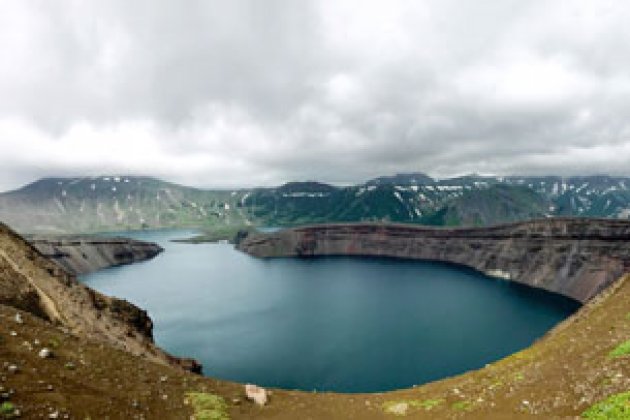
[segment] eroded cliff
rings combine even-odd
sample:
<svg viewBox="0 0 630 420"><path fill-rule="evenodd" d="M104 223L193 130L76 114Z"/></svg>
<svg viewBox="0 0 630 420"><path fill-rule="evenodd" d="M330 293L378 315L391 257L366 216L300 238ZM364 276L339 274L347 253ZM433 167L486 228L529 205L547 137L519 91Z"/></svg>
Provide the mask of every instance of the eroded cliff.
<svg viewBox="0 0 630 420"><path fill-rule="evenodd" d="M494 276L559 293L582 302L588 301L630 269L630 221L563 218L552 218L490 227L446 229L394 224L335 224L310 226L269 233L251 234L238 244L238 249L258 257L275 257L298 256L305 257L338 255L379 256L442 261L464 265Z"/></svg>
<svg viewBox="0 0 630 420"><path fill-rule="evenodd" d="M199 371L201 366L191 360L174 358L155 346L152 333L153 324L147 312L124 300L106 296L91 289L77 281L76 277L42 254L31 244L4 225L0 223L0 303L26 311L64 327L71 332L111 344L119 348L161 363L178 365L190 370Z"/></svg>
<svg viewBox="0 0 630 420"><path fill-rule="evenodd" d="M89 235L75 236L64 236L35 235L25 237L41 254L53 260L71 274L82 275L108 267L122 265L151 259L163 251L161 247L154 243L119 237L109 237Z"/></svg>

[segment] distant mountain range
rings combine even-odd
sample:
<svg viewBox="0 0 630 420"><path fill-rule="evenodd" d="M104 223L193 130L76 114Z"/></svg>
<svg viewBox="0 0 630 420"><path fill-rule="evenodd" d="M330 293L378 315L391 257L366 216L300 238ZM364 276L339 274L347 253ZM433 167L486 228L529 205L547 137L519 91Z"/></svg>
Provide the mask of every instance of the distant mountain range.
<svg viewBox="0 0 630 420"><path fill-rule="evenodd" d="M630 178L605 176L560 177L556 176L534 177L511 176L507 177L467 176L448 179L434 179L423 173L413 173L379 177L360 185L339 187L317 182L291 182L279 187L227 190L207 190L188 187L148 177L114 176L74 178L45 178L17 190L0 194L0 219L21 232L73 233L130 230L147 228L198 227L206 229L247 226L282 226L324 222L383 221L455 226L464 225L477 226L544 217L569 216L630 219Z"/></svg>

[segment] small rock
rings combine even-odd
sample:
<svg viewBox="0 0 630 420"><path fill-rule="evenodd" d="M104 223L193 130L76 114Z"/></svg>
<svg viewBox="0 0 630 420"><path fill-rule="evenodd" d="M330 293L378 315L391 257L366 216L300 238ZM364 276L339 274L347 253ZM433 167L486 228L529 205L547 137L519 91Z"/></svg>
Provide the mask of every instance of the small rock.
<svg viewBox="0 0 630 420"><path fill-rule="evenodd" d="M12 364L8 366L7 369L9 373L17 373L19 370L18 366L14 364Z"/></svg>
<svg viewBox="0 0 630 420"><path fill-rule="evenodd" d="M49 419L58 419L59 417L59 412L57 411L54 412L49 414Z"/></svg>
<svg viewBox="0 0 630 420"><path fill-rule="evenodd" d="M10 336L14 337L17 336L17 332L13 331L11 331L10 334Z"/></svg>
<svg viewBox="0 0 630 420"><path fill-rule="evenodd" d="M44 359L53 357L53 353L50 349L46 348L42 348L39 353L38 352L39 357Z"/></svg>
<svg viewBox="0 0 630 420"><path fill-rule="evenodd" d="M406 402L401 402L388 406L387 411L392 414L402 416L406 415L409 408L409 404Z"/></svg>
<svg viewBox="0 0 630 420"><path fill-rule="evenodd" d="M257 405L262 406L266 405L268 400L267 391L263 388L257 386L253 384L245 384L245 391L246 397L250 400L254 401Z"/></svg>
<svg viewBox="0 0 630 420"><path fill-rule="evenodd" d="M168 381L168 376L161 376L160 378L160 382L164 382L163 383Z"/></svg>
<svg viewBox="0 0 630 420"><path fill-rule="evenodd" d="M233 398L232 400L232 404L236 405L240 405L241 401L240 398Z"/></svg>
<svg viewBox="0 0 630 420"><path fill-rule="evenodd" d="M24 321L23 320L21 314L17 313L16 312L14 319L15 322L19 324L23 324Z"/></svg>

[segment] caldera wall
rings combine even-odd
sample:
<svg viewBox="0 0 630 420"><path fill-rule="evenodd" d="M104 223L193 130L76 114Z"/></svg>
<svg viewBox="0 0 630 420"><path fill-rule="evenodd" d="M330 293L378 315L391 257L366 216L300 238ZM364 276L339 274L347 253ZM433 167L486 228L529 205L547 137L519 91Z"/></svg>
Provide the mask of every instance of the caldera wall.
<svg viewBox="0 0 630 420"><path fill-rule="evenodd" d="M27 236L26 239L43 255L53 260L71 274L82 275L108 267L122 265L151 259L163 251L161 247L154 243L135 240L127 238L89 235L61 236L39 235L37 236Z"/></svg>
<svg viewBox="0 0 630 420"><path fill-rule="evenodd" d="M449 262L470 267L490 275L558 293L582 302L588 301L630 269L630 221L563 218L552 218L491 227L446 229L394 224L374 223L317 225L284 230L273 233L250 234L237 245L238 249L257 257L304 257L342 255L391 257Z"/></svg>

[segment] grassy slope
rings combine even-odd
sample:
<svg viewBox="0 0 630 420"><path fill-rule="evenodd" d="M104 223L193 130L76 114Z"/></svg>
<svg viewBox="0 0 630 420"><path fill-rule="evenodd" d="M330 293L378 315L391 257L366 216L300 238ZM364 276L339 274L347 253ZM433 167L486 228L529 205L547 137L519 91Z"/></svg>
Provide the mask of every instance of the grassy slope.
<svg viewBox="0 0 630 420"><path fill-rule="evenodd" d="M36 417L38 413L47 413L51 407L79 418L140 418L189 418L193 407L185 404L186 394L192 392L207 392L223 397L231 418L318 419L356 419L399 418L390 411L404 412L408 418L525 418L535 414L545 418L571 417L578 415L602 400L630 389L630 356L610 354L630 337L630 282L627 276L531 347L477 371L412 389L380 394L353 394L307 393L276 390L268 406L259 408L244 400L241 385L204 378L152 363L123 352L68 335L38 319L24 314L25 324L18 324L13 321L15 310L0 305L0 366L4 371L0 377L0 386L17 392L10 398L26 418ZM57 357L50 359L37 358L38 345L32 351L23 342L33 343L36 338L43 343L53 343ZM20 373L6 374L5 362L19 364ZM64 367L68 361L76 365L75 370ZM53 391L46 389L51 383Z"/></svg>

